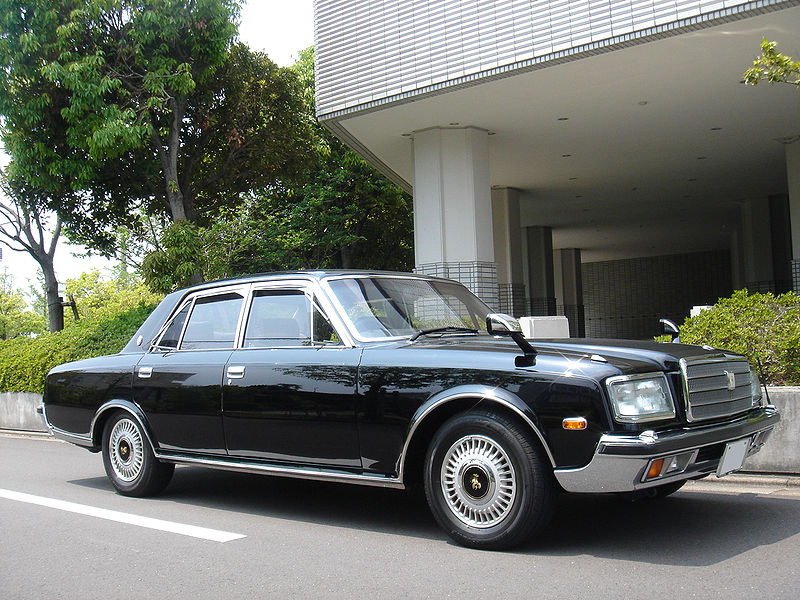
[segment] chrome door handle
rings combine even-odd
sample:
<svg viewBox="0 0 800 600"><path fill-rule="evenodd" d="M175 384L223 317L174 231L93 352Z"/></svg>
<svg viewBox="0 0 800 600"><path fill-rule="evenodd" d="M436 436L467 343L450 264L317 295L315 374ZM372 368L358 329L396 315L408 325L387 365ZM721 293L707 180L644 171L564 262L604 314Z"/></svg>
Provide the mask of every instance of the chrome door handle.
<svg viewBox="0 0 800 600"><path fill-rule="evenodd" d="M152 367L140 367L138 370L138 377L141 378L150 378L152 374Z"/></svg>
<svg viewBox="0 0 800 600"><path fill-rule="evenodd" d="M227 377L230 379L236 379L243 378L245 373L245 366L229 366L227 369Z"/></svg>

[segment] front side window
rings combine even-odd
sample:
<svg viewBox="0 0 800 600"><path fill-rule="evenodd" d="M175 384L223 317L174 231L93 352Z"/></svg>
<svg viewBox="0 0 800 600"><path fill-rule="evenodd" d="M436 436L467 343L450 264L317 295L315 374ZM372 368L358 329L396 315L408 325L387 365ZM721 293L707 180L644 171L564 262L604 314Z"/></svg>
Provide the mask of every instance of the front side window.
<svg viewBox="0 0 800 600"><path fill-rule="evenodd" d="M302 290L259 290L254 293L244 337L244 348L262 348L339 344L339 338L330 322L312 300Z"/></svg>
<svg viewBox="0 0 800 600"><path fill-rule="evenodd" d="M376 339L390 337L410 336L421 330L448 327L479 330L486 330L485 319L490 309L463 286L453 282L406 278L376 277L372 278L360 277L329 280L329 286L360 339Z"/></svg>

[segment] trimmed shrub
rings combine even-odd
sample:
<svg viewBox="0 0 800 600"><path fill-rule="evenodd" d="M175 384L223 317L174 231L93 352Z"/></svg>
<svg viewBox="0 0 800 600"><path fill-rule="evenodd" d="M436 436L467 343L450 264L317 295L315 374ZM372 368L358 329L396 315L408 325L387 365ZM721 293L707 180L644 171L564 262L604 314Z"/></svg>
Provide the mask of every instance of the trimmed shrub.
<svg viewBox="0 0 800 600"><path fill-rule="evenodd" d="M125 345L154 308L154 306L141 306L106 318L82 319L60 332L43 334L35 338L16 338L0 342L0 390L11 392L25 392L42 393L46 375L50 369L62 363L77 360L119 352Z"/></svg>
<svg viewBox="0 0 800 600"><path fill-rule="evenodd" d="M681 342L689 344L706 344L744 354L752 364L758 366L764 382L774 385L800 385L800 296L791 292L776 296L770 293L760 293L748 294L747 290L738 290L729 298L722 298L710 309L703 311L696 317L687 319L680 328Z"/></svg>

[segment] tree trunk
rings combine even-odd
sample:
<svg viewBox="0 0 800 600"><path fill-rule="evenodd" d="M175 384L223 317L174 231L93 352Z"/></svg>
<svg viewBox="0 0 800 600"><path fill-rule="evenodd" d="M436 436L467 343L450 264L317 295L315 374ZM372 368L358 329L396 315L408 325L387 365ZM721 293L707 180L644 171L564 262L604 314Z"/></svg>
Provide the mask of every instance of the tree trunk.
<svg viewBox="0 0 800 600"><path fill-rule="evenodd" d="M37 261L42 269L45 280L45 287L48 315L49 332L56 332L64 329L64 317L62 300L59 295L58 290L58 281L55 274L53 260L48 257L37 257Z"/></svg>

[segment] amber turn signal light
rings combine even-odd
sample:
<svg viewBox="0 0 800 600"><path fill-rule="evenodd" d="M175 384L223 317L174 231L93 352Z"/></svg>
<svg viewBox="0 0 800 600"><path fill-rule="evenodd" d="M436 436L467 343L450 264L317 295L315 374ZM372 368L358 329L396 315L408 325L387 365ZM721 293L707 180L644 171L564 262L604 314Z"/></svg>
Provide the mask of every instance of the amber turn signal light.
<svg viewBox="0 0 800 600"><path fill-rule="evenodd" d="M663 468L664 460L665 459L661 458L653 461L648 472L646 479L651 479L659 477Z"/></svg>
<svg viewBox="0 0 800 600"><path fill-rule="evenodd" d="M572 418L567 418L563 419L562 424L563 429L568 430L583 430L587 428L587 420L582 417L576 417Z"/></svg>

